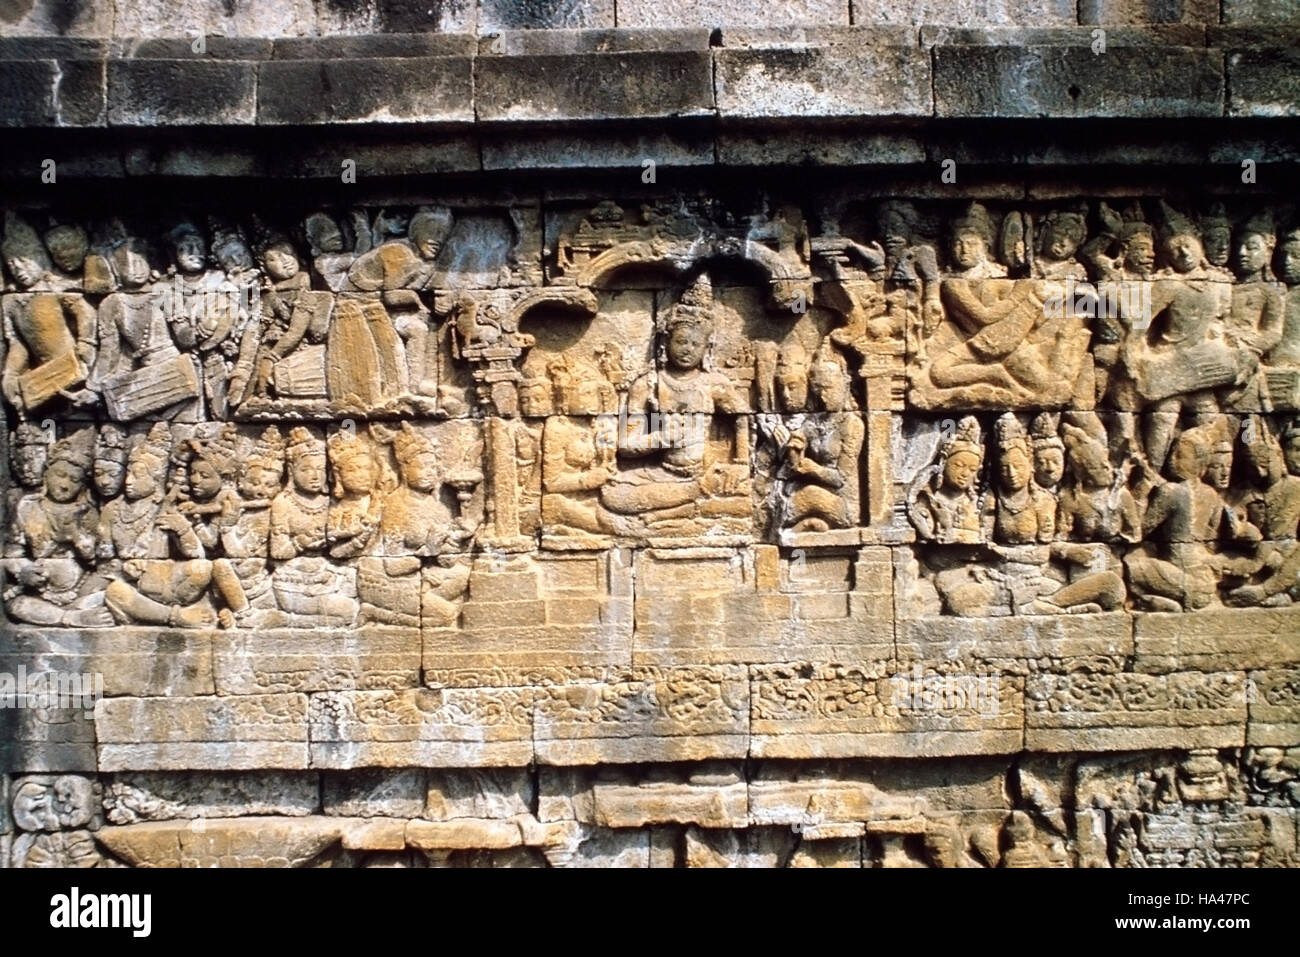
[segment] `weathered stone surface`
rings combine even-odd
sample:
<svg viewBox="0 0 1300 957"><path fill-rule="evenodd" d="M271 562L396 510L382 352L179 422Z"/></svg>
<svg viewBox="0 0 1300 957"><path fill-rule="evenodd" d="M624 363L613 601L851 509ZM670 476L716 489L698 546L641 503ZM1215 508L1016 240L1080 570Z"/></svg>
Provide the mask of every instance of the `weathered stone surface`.
<svg viewBox="0 0 1300 957"><path fill-rule="evenodd" d="M536 30L540 32L579 28L606 28L615 26L616 0L483 0L478 5L478 28L480 32L496 30Z"/></svg>
<svg viewBox="0 0 1300 957"><path fill-rule="evenodd" d="M633 28L664 27L722 27L749 26L760 23L772 26L797 25L847 25L849 21L847 4L838 0L795 0L777 5L764 4L757 0L705 0L693 3L682 0L666 0L662 3L651 0L619 0L617 12L619 26Z"/></svg>
<svg viewBox="0 0 1300 957"><path fill-rule="evenodd" d="M327 772L322 777L323 785L321 797L324 813L328 815L363 817L377 816L399 818L419 817L424 813L426 802L426 772L421 768L396 770L380 769L353 770L346 773Z"/></svg>
<svg viewBox="0 0 1300 957"><path fill-rule="evenodd" d="M1234 24L1269 23L1288 25L1295 25L1295 10L1288 0L1222 0L1222 18L1224 23Z"/></svg>
<svg viewBox="0 0 1300 957"><path fill-rule="evenodd" d="M712 63L707 49L686 49L675 51L624 51L566 56L545 55L501 56L480 54L475 64L474 101L477 117L481 122L512 121L552 122L568 120L685 117L703 115L713 109Z"/></svg>
<svg viewBox="0 0 1300 957"><path fill-rule="evenodd" d="M217 694L244 694L414 687L419 684L420 660L420 637L417 631L377 627L357 630L341 641L338 636L298 632L220 633L214 637L213 664Z"/></svg>
<svg viewBox="0 0 1300 957"><path fill-rule="evenodd" d="M882 663L873 667L765 665L752 668L752 755L770 758L892 757L913 754L921 746L929 753L977 755L1014 753L1024 745L1022 679L995 674L954 674L929 667L893 673Z"/></svg>
<svg viewBox="0 0 1300 957"><path fill-rule="evenodd" d="M723 47L715 52L718 108L722 117L744 119L764 117L824 117L854 115L928 115L932 113L930 60L912 44L885 45L872 29L833 31L801 31L794 37L728 30Z"/></svg>
<svg viewBox="0 0 1300 957"><path fill-rule="evenodd" d="M1074 5L1065 0L1050 0L1046 3L1034 3L1027 0L1006 0L992 4L978 0L960 0L953 2L934 0L905 4L891 3L887 0L852 0L853 24L975 24L1037 26L1045 24L1072 24L1076 22Z"/></svg>
<svg viewBox="0 0 1300 957"><path fill-rule="evenodd" d="M256 120L258 77L258 65L252 62L191 59L109 60L107 72L108 123L115 126L150 126L165 125L188 126L253 124Z"/></svg>
<svg viewBox="0 0 1300 957"><path fill-rule="evenodd" d="M532 758L532 689L423 689L408 691L347 691L318 693L311 696L311 750L313 767L343 769L373 766L484 767L528 764Z"/></svg>
<svg viewBox="0 0 1300 957"><path fill-rule="evenodd" d="M1190 618L1181 615L1157 614L1135 616L1134 637L1136 652L1134 667L1137 671L1167 672L1188 668L1212 671L1283 668L1300 662L1300 624L1293 608L1270 608L1208 611Z"/></svg>
<svg viewBox="0 0 1300 957"><path fill-rule="evenodd" d="M1093 674L1079 672L1068 675L1030 675L1025 682L1026 707L1025 744L1030 749L1048 751L1086 750L1090 751L1135 750L1146 748L1216 748L1241 746L1245 738L1246 696L1245 674L1226 672L1182 672L1160 675L1123 673Z"/></svg>
<svg viewBox="0 0 1300 957"><path fill-rule="evenodd" d="M104 799L105 814L111 823L120 825L179 819L235 818L250 815L305 816L318 811L321 799L319 784L315 775L303 773L273 772L183 774L158 772L119 773L107 787Z"/></svg>
<svg viewBox="0 0 1300 957"><path fill-rule="evenodd" d="M646 761L685 761L740 757L748 752L749 686L744 668L734 666L696 669L644 668L611 671L594 679L574 680L538 689L535 705L536 756L539 763L576 765Z"/></svg>
<svg viewBox="0 0 1300 957"><path fill-rule="evenodd" d="M1223 63L1219 52L1184 48L1116 48L1108 51L1105 71L1097 70L1096 56L1086 47L1055 47L998 48L939 46L934 48L934 80L935 114L942 117L1132 117L1155 116L1171 112L1190 117L1218 116L1223 114ZM1131 77L1142 77L1142 87L1133 87Z"/></svg>
<svg viewBox="0 0 1300 957"><path fill-rule="evenodd" d="M1228 111L1231 116L1296 116L1298 111L1297 100L1300 90L1295 79L1295 72L1298 61L1294 47L1250 50L1231 50L1225 55L1229 94Z"/></svg>
<svg viewBox="0 0 1300 957"><path fill-rule="evenodd" d="M1216 24L1219 18L1219 3L1214 0L1079 0L1079 22L1087 24L1138 23L1169 23Z"/></svg>
<svg viewBox="0 0 1300 957"><path fill-rule="evenodd" d="M214 769L229 770L268 768L294 769L307 767L307 696L301 694L105 699L95 718L101 771Z"/></svg>
<svg viewBox="0 0 1300 957"><path fill-rule="evenodd" d="M260 125L350 123L467 122L474 118L472 95L472 60L466 56L379 58L336 60L288 59L265 62L258 67L256 120Z"/></svg>

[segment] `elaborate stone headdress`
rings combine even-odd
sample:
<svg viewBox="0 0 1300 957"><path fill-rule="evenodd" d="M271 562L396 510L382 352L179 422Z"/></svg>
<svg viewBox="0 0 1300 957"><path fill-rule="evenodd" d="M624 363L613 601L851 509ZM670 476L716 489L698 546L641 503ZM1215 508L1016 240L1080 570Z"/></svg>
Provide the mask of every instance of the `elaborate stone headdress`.
<svg viewBox="0 0 1300 957"><path fill-rule="evenodd" d="M253 446L249 454L251 458L264 465L283 467L285 455L285 444L277 426L271 425L266 428Z"/></svg>
<svg viewBox="0 0 1300 957"><path fill-rule="evenodd" d="M1276 222L1273 214L1270 210L1264 209L1254 214L1240 227L1239 234L1243 236L1254 234L1263 237L1271 248L1276 242Z"/></svg>
<svg viewBox="0 0 1300 957"><path fill-rule="evenodd" d="M169 461L172 448L172 437L170 427L167 422L159 422L154 424L147 436L132 448L127 458L128 466L144 462L160 476L160 484L163 472Z"/></svg>
<svg viewBox="0 0 1300 957"><path fill-rule="evenodd" d="M975 455L978 459L983 460L983 447L981 430L978 420L973 416L969 415L962 418L956 425L955 432L940 445L940 454L945 460L955 454L962 452L968 452Z"/></svg>
<svg viewBox="0 0 1300 957"><path fill-rule="evenodd" d="M93 460L92 441L92 431L85 429L56 441L49 449L48 464L62 462L71 465L83 477L90 468Z"/></svg>
<svg viewBox="0 0 1300 957"><path fill-rule="evenodd" d="M413 428L409 422L403 422L400 430L393 436L392 443L395 457L399 465L404 465L423 454L436 454L436 445L432 439Z"/></svg>
<svg viewBox="0 0 1300 957"><path fill-rule="evenodd" d="M1032 445L1034 451L1050 447L1064 450L1065 444L1058 433L1060 418L1059 413L1041 412L1034 418L1031 429Z"/></svg>
<svg viewBox="0 0 1300 957"><path fill-rule="evenodd" d="M241 467L237 450L237 432L233 424L227 424L218 435L210 438L191 438L185 444L184 451L187 463L195 457L200 458L207 462L225 479L233 478Z"/></svg>
<svg viewBox="0 0 1300 957"><path fill-rule="evenodd" d="M1165 200L1161 199L1159 203L1161 214L1161 237L1165 240L1181 235L1189 235L1200 238L1200 229L1194 220L1171 207Z"/></svg>
<svg viewBox="0 0 1300 957"><path fill-rule="evenodd" d="M127 457L127 437L125 431L115 424L107 423L100 427L95 443L93 457L95 462L107 462L121 465L125 464Z"/></svg>
<svg viewBox="0 0 1300 957"><path fill-rule="evenodd" d="M1231 222L1228 217L1224 203L1215 202L1205 212L1198 217L1198 223L1202 234L1217 229L1231 230Z"/></svg>
<svg viewBox="0 0 1300 957"><path fill-rule="evenodd" d="M686 289L679 300L670 310L664 324L665 332L681 325L701 325L712 328L714 301L712 283L707 273L702 271Z"/></svg>
<svg viewBox="0 0 1300 957"><path fill-rule="evenodd" d="M77 224L59 224L53 226L44 233L44 243L52 259L59 263L67 261L83 262L89 250L89 240L85 229Z"/></svg>
<svg viewBox="0 0 1300 957"><path fill-rule="evenodd" d="M189 238L197 238L203 241L206 250L206 240L199 228L191 220L185 219L179 222L168 231L165 238L173 253L182 240Z"/></svg>
<svg viewBox="0 0 1300 957"><path fill-rule="evenodd" d="M1013 412L1006 412L1001 415L995 424L995 436L999 452L1004 453L1018 446L1028 454L1030 450L1029 436L1019 418Z"/></svg>
<svg viewBox="0 0 1300 957"><path fill-rule="evenodd" d="M326 452L326 445L325 441L312 434L306 427L296 426L290 430L286 452L290 462L308 455L317 455L324 456Z"/></svg>
<svg viewBox="0 0 1300 957"><path fill-rule="evenodd" d="M1064 230L1075 241L1076 245L1082 245L1087 235L1087 205L1080 202L1077 206L1064 209L1055 209L1049 212L1043 217L1039 234L1040 244L1051 228L1058 228Z"/></svg>

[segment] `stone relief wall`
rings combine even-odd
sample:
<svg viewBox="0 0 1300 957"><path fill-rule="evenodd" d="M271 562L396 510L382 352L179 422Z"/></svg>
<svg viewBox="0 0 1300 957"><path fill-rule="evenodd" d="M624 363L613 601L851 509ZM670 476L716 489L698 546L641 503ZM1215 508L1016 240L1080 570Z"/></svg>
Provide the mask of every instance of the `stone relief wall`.
<svg viewBox="0 0 1300 957"><path fill-rule="evenodd" d="M1300 221L1285 203L1227 197L1182 203L1144 196L1025 201L884 199L829 189L812 197L690 195L569 200L465 199L270 212L205 208L163 219L30 207L5 212L2 387L9 424L1 671L102 672L105 697L91 715L9 710L0 853L12 866L278 863L1092 866L1296 865L1300 762Z"/></svg>

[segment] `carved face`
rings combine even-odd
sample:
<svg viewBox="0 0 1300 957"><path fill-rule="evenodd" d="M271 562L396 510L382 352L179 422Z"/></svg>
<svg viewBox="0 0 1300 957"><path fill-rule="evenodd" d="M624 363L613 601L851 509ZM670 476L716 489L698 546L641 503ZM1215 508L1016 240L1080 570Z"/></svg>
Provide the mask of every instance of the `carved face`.
<svg viewBox="0 0 1300 957"><path fill-rule="evenodd" d="M45 474L45 485L46 495L55 502L64 503L74 500L84 487L84 473L70 462L56 461L47 468Z"/></svg>
<svg viewBox="0 0 1300 957"><path fill-rule="evenodd" d="M369 493L374 487L376 468L374 460L369 453L362 451L344 456L336 465L340 483L347 494L360 495Z"/></svg>
<svg viewBox="0 0 1300 957"><path fill-rule="evenodd" d="M955 265L961 269L969 269L983 262L986 258L986 245L983 237L975 232L964 231L956 234L952 241L952 255Z"/></svg>
<svg viewBox="0 0 1300 957"><path fill-rule="evenodd" d="M248 247L241 239L231 238L214 246L214 256L219 266L227 272L236 272L250 270L253 266L253 260L251 252Z"/></svg>
<svg viewBox="0 0 1300 957"><path fill-rule="evenodd" d="M429 261L435 260L439 254L445 242L447 230L441 227L433 221L421 219L414 223L410 231L410 237L422 259Z"/></svg>
<svg viewBox="0 0 1300 957"><path fill-rule="evenodd" d="M197 273L204 268L206 257L205 244L201 236L193 234L187 234L180 237L175 244L174 254L177 267L181 272L189 274Z"/></svg>
<svg viewBox="0 0 1300 957"><path fill-rule="evenodd" d="M1052 260L1065 260L1071 258L1075 253L1079 244L1074 233L1065 225L1061 223L1053 223L1048 228L1044 237L1044 250Z"/></svg>
<svg viewBox="0 0 1300 957"><path fill-rule="evenodd" d="M778 395L784 408L789 411L803 410L807 403L809 382L807 369L802 363L790 360L783 356L778 364L776 372L776 382Z"/></svg>
<svg viewBox="0 0 1300 957"><path fill-rule="evenodd" d="M1176 480L1187 481L1199 478L1205 472L1207 461L1207 456L1201 452L1195 441L1181 438L1175 443L1169 458L1168 465L1170 473Z"/></svg>
<svg viewBox="0 0 1300 957"><path fill-rule="evenodd" d="M1278 475L1281 464L1277 449L1271 441L1263 440L1253 441L1244 445L1244 459L1257 478L1267 483L1271 483Z"/></svg>
<svg viewBox="0 0 1300 957"><path fill-rule="evenodd" d="M191 494L198 500L207 500L213 498L221 490L222 480L220 475L212 464L203 458L195 456L189 464L188 477Z"/></svg>
<svg viewBox="0 0 1300 957"><path fill-rule="evenodd" d="M243 496L249 499L270 499L280 491L282 472L280 465L254 459L241 474L240 491Z"/></svg>
<svg viewBox="0 0 1300 957"><path fill-rule="evenodd" d="M300 266L298 259L291 247L282 243L268 247L263 256L263 263L267 273L272 280L279 282L292 278L299 272Z"/></svg>
<svg viewBox="0 0 1300 957"><path fill-rule="evenodd" d="M980 467L980 460L973 452L965 451L959 451L947 456L944 467L944 481L949 488L960 491L966 491L972 489Z"/></svg>
<svg viewBox="0 0 1300 957"><path fill-rule="evenodd" d="M294 461L292 467L292 476L295 487L300 491L306 494L319 494L324 491L326 479L326 463L324 455L312 453L298 456Z"/></svg>
<svg viewBox="0 0 1300 957"><path fill-rule="evenodd" d="M1206 482L1217 489L1226 490L1230 483L1233 457L1231 447L1216 447L1210 453L1207 466L1204 475Z"/></svg>
<svg viewBox="0 0 1300 957"><path fill-rule="evenodd" d="M1114 477L1113 471L1105 455L1098 449L1086 446L1078 446L1071 454L1072 470L1079 483L1085 487L1093 489L1109 487Z"/></svg>
<svg viewBox="0 0 1300 957"><path fill-rule="evenodd" d="M1003 451L999 461L999 475L1003 489L1007 491L1019 491L1027 486L1031 472L1031 465L1029 457L1024 449L1018 446L1014 446Z"/></svg>
<svg viewBox="0 0 1300 957"><path fill-rule="evenodd" d="M826 411L839 411L844 409L847 389L845 379L838 365L832 362L821 362L814 365L810 372L809 382L813 393Z"/></svg>
<svg viewBox="0 0 1300 957"><path fill-rule="evenodd" d="M125 468L123 464L115 460L96 460L93 465L92 479L95 490L106 500L117 496L122 492L125 475Z"/></svg>
<svg viewBox="0 0 1300 957"><path fill-rule="evenodd" d="M1283 245L1280 258L1280 279L1290 285L1300 284L1300 239L1292 239Z"/></svg>
<svg viewBox="0 0 1300 957"><path fill-rule="evenodd" d="M1155 249L1153 239L1145 234L1139 234L1130 238L1125 247L1125 263L1131 269L1141 272L1148 272L1153 268L1155 261Z"/></svg>
<svg viewBox="0 0 1300 957"><path fill-rule="evenodd" d="M674 327L669 334L666 346L667 357L672 366L680 370L687 370L697 368L701 365L706 351L708 337L705 329L701 324L683 323Z"/></svg>
<svg viewBox="0 0 1300 957"><path fill-rule="evenodd" d="M16 823L27 831L51 831L59 828L58 817L53 805L51 790L48 785L35 781L26 781L15 791L13 799L13 816Z"/></svg>
<svg viewBox="0 0 1300 957"><path fill-rule="evenodd" d="M1168 243L1168 254L1171 266L1178 272L1188 272L1195 268L1203 261L1203 252L1200 242L1195 236L1186 233L1173 236Z"/></svg>
<svg viewBox="0 0 1300 957"><path fill-rule="evenodd" d="M20 288L29 288L39 282L42 277L43 272L40 265L34 258L18 255L12 255L5 258L5 265L14 281Z"/></svg>
<svg viewBox="0 0 1300 957"><path fill-rule="evenodd" d="M1300 475L1300 434L1290 436L1286 441L1283 448L1284 459L1288 472L1293 475Z"/></svg>
<svg viewBox="0 0 1300 957"><path fill-rule="evenodd" d="M1237 249L1236 256L1238 270L1245 275L1253 274L1265 268L1270 257L1271 248L1265 237L1257 233L1248 233L1243 238Z"/></svg>
<svg viewBox="0 0 1300 957"><path fill-rule="evenodd" d="M308 219L306 228L312 247L318 252L328 254L341 253L344 249L344 237L338 225L328 215L313 215Z"/></svg>
<svg viewBox="0 0 1300 957"><path fill-rule="evenodd" d="M61 226L50 231L46 236L46 245L52 259L57 268L66 273L75 273L82 268L88 249L85 233L79 229L73 227Z"/></svg>
<svg viewBox="0 0 1300 957"><path fill-rule="evenodd" d="M526 416L537 416L550 414L553 409L551 402L551 386L548 380L538 377L523 380L519 386L519 403L522 414Z"/></svg>
<svg viewBox="0 0 1300 957"><path fill-rule="evenodd" d="M1207 260L1212 264L1218 266L1225 266L1228 261L1231 249L1231 233L1227 224L1209 226L1203 231L1204 249Z"/></svg>
<svg viewBox="0 0 1300 957"><path fill-rule="evenodd" d="M1062 450L1053 446L1045 446L1034 451L1034 474L1035 480L1041 487L1052 487L1059 483L1064 475L1064 454Z"/></svg>
<svg viewBox="0 0 1300 957"><path fill-rule="evenodd" d="M35 488L40 485L45 468L48 455L48 447L39 443L18 445L14 451L14 471L21 485L28 488Z"/></svg>
<svg viewBox="0 0 1300 957"><path fill-rule="evenodd" d="M119 280L123 285L134 287L142 285L149 279L150 273L149 262L142 249L133 243L127 243L114 250L112 258L115 272Z"/></svg>
<svg viewBox="0 0 1300 957"><path fill-rule="evenodd" d="M422 452L409 457L404 461L400 463L403 481L407 486L416 491L427 493L436 491L438 484L437 456L431 452Z"/></svg>
<svg viewBox="0 0 1300 957"><path fill-rule="evenodd" d="M155 474L155 462L141 459L128 465L124 482L124 491L127 499L138 500L152 495L158 489L158 478Z"/></svg>

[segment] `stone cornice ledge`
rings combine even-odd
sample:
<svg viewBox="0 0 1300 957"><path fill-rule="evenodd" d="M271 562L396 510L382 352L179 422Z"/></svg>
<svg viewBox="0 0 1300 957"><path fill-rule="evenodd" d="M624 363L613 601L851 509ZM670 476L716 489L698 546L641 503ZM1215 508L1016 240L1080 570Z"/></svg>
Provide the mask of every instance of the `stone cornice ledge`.
<svg viewBox="0 0 1300 957"><path fill-rule="evenodd" d="M980 29L867 27L700 30L596 30L518 31L476 37L464 34L419 34L265 40L210 37L199 55L189 39L125 41L0 37L0 125L11 127L293 126L414 123L451 127L703 117L727 120L959 117L1300 117L1300 29L1167 26L1105 28L1105 52L1096 52L1098 27Z"/></svg>

